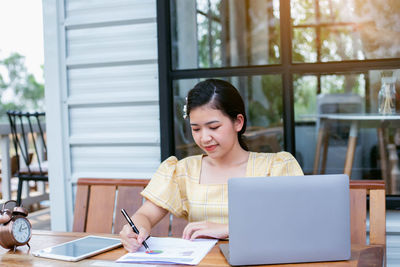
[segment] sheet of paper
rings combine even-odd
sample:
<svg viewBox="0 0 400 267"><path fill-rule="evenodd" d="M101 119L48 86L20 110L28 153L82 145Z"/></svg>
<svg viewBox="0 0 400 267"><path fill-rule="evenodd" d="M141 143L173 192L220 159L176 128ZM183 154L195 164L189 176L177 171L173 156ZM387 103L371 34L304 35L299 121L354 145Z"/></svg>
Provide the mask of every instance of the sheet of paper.
<svg viewBox="0 0 400 267"><path fill-rule="evenodd" d="M212 239L196 239L192 241L179 238L159 237L150 237L146 242L152 251L156 252L156 254L148 254L143 246L136 252L132 253L128 253L117 260L117 262L133 262L160 263L169 263L195 265L199 264L200 262L211 249L216 244L218 240Z"/></svg>

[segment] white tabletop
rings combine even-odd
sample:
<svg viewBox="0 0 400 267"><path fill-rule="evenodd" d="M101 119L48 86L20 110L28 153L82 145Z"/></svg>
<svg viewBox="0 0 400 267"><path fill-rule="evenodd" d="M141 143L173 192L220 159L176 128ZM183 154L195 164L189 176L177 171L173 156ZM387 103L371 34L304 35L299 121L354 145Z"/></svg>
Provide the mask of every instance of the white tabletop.
<svg viewBox="0 0 400 267"><path fill-rule="evenodd" d="M361 121L393 121L400 120L400 114L386 115L379 114L375 113L355 113L351 114L351 113L346 114L342 113L332 113L328 114L316 114L315 117L318 118L325 119L340 120Z"/></svg>
<svg viewBox="0 0 400 267"><path fill-rule="evenodd" d="M300 118L304 120L308 120L312 119L313 120L318 119L339 120L360 121L395 121L400 120L400 113L398 113L390 115L384 115L376 113L327 113L323 114L308 114L300 115Z"/></svg>

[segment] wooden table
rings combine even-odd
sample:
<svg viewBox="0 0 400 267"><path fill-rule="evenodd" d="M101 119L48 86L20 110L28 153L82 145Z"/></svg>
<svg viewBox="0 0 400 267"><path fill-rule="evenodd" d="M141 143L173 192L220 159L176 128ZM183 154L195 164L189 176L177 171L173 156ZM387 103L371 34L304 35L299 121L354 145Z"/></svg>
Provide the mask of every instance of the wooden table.
<svg viewBox="0 0 400 267"><path fill-rule="evenodd" d="M19 247L16 253L0 248L0 266L87 266L108 266L112 267L129 266L139 266L139 264L123 264L113 262L127 252L121 247L75 263L48 259L37 257L30 254L27 246ZM348 261L344 261L324 263L291 264L283 265L273 265L274 267L285 266L295 266L299 267L308 266L326 266L330 267L337 266L382 266L384 250L382 246L372 246L354 245L352 248L352 258ZM30 243L31 247L31 251L41 249L64 242L70 241L77 238L82 237L89 234L83 233L71 233L44 231L34 231ZM198 266L230 266L227 262L217 246L215 246L205 258L201 262ZM185 265L158 265L161 266L177 266L181 267ZM155 265L143 264L143 266L157 266ZM118 237L114 235L105 235L103 236Z"/></svg>

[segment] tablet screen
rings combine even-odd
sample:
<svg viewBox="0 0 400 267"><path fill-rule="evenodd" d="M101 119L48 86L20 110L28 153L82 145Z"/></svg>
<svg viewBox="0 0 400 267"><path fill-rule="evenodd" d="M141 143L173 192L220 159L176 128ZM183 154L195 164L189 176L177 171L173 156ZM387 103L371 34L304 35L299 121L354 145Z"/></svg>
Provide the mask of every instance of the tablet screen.
<svg viewBox="0 0 400 267"><path fill-rule="evenodd" d="M82 259L119 246L121 245L121 241L116 238L109 238L97 236L89 236L82 238L78 239L65 243L55 246L44 249L33 253L36 257L37 256L52 258L57 259L74 261Z"/></svg>

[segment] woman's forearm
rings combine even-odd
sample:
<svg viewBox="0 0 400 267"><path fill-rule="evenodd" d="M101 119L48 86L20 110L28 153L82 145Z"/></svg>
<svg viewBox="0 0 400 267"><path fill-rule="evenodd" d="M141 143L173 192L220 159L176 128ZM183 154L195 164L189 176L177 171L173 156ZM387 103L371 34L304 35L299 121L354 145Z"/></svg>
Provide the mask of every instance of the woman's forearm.
<svg viewBox="0 0 400 267"><path fill-rule="evenodd" d="M132 217L132 219L135 225L139 230L139 232L141 228L143 228L150 234L152 226L150 220L146 215L139 213L135 213Z"/></svg>

